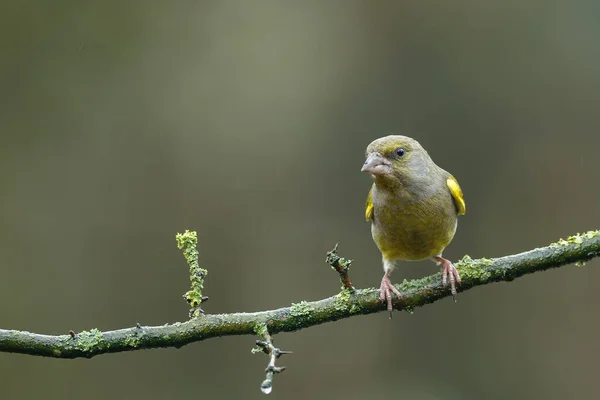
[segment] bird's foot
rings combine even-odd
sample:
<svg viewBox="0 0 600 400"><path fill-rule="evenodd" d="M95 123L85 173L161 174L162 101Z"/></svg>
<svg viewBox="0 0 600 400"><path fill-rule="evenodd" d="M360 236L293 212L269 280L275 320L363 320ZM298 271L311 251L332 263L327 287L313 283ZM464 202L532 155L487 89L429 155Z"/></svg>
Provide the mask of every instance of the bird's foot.
<svg viewBox="0 0 600 400"><path fill-rule="evenodd" d="M391 282L389 278L389 274L390 273L386 272L382 279L380 289L380 298L382 302L387 302L387 309L390 314L390 320L392 317L392 309L393 311L392 302L392 293L396 295L399 298L403 297L400 292Z"/></svg>
<svg viewBox="0 0 600 400"><path fill-rule="evenodd" d="M460 276L455 266L448 260L444 258L440 257L434 257L435 261L442 265L442 285L446 287L448 279L450 282L451 292L454 297L457 293L456 288L456 284L460 284L461 280Z"/></svg>

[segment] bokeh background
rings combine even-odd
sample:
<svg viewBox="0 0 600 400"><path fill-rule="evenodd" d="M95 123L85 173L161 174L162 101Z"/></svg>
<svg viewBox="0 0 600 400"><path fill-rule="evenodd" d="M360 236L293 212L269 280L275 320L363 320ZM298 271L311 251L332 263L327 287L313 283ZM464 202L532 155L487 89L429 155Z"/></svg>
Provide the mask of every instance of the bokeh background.
<svg viewBox="0 0 600 400"><path fill-rule="evenodd" d="M262 1L2 1L0 16L0 327L54 334L93 328L105 330L186 320L188 306L180 296L188 289L187 267L175 244L175 232L198 230L201 264L208 268L206 312L257 311L330 296L340 288L337 277L324 262L325 253L339 240L341 254L355 260L350 276L357 287L378 286L382 273L380 258L363 217L364 199L371 182L360 170L366 145L375 138L395 132L418 138L437 163L457 176L465 193L468 210L446 255L454 261L464 255L494 257L526 250L600 225L598 139L600 92L599 2L587 1ZM283 399L423 399L590 398L597 395L600 319L597 304L600 263L596 259L583 268L568 267L467 291L455 305L448 299L389 320L384 313L353 318L275 337L276 344L295 353L281 360L289 369L277 376L272 397ZM219 338L183 347L100 356L91 360L59 360L0 353L0 399L118 399L265 398L259 390L267 357L250 353L254 337ZM432 262L406 264L394 273L395 282L436 272Z"/></svg>

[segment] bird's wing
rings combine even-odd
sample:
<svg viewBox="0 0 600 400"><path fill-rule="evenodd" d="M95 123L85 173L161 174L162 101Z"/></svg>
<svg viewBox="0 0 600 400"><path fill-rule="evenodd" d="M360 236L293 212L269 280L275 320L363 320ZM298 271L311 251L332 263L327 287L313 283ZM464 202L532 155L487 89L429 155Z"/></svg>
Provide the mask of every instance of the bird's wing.
<svg viewBox="0 0 600 400"><path fill-rule="evenodd" d="M466 211L466 207L462 191L456 179L451 175L446 182L451 194L455 204L457 211L458 215L464 215Z"/></svg>
<svg viewBox="0 0 600 400"><path fill-rule="evenodd" d="M372 200L372 192L373 188L371 188L369 192L366 200L366 204L365 215L366 221L368 221L372 220L373 215L374 207Z"/></svg>

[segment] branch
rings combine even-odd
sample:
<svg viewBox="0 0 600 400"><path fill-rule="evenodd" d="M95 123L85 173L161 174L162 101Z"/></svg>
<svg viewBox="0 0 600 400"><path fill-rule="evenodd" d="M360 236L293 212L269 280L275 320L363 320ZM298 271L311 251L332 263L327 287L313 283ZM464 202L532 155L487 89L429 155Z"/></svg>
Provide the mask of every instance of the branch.
<svg viewBox="0 0 600 400"><path fill-rule="evenodd" d="M331 297L312 302L303 301L284 308L250 313L202 314L183 323L166 324L161 326L142 326L138 324L129 328L103 332L97 329L62 335L44 335L24 331L0 329L0 352L8 352L68 359L83 357L89 358L101 354L164 347L181 347L187 344L219 336L242 335L255 335L260 327L266 327L265 333L273 335L282 332L290 332L341 319L385 311L386 307L379 299L379 290L368 288L353 291L346 289ZM494 282L507 281L532 273L575 263L581 265L592 258L600 256L600 231L591 231L562 239L546 247L534 249L523 253L492 259L471 259L468 255L455 264L461 275L462 281L459 292ZM441 274L438 273L418 280L405 281L397 286L403 295L402 299L394 299L394 309L411 311L415 308L451 296L450 289L441 285ZM200 292L189 297L195 300L189 304L193 307L200 305L202 297ZM197 289L203 289L196 278L204 279L199 275L191 278ZM185 249L195 242L186 239ZM268 346L271 356L274 350Z"/></svg>
<svg viewBox="0 0 600 400"><path fill-rule="evenodd" d="M284 354L291 354L291 351L285 351L275 347L273 344L271 336L268 331L266 325L255 326L255 332L264 338L264 340L256 340L257 347L252 349L253 353L263 352L269 356L269 362L265 370L266 374L266 378L261 385L261 391L266 394L272 393L272 382L275 374L283 372L286 368L285 366L279 367L275 365L277 359Z"/></svg>

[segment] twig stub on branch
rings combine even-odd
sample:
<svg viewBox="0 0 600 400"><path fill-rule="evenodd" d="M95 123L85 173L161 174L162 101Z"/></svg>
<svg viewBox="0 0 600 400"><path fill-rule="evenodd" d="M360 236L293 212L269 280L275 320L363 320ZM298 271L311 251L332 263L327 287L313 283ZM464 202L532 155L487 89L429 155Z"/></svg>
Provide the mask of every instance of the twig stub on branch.
<svg viewBox="0 0 600 400"><path fill-rule="evenodd" d="M344 289L354 291L355 289L352 285L349 278L348 272L351 266L352 260L346 259L339 256L337 251L338 247L338 242L335 246L331 251L327 252L326 261L340 276L340 281L342 285L341 289L344 290Z"/></svg>

